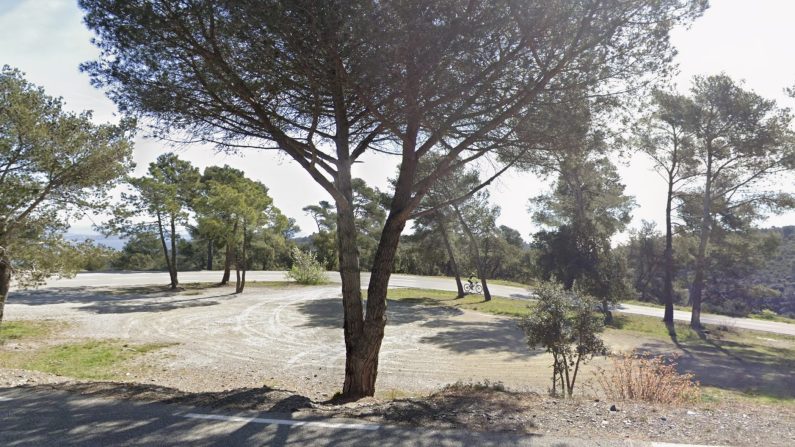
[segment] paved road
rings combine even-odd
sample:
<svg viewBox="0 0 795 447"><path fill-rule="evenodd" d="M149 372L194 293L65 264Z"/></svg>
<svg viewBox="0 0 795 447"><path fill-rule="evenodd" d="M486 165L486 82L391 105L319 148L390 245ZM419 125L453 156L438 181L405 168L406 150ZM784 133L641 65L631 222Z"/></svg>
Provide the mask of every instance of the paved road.
<svg viewBox="0 0 795 447"><path fill-rule="evenodd" d="M47 287L73 287L166 284L170 281L166 272L136 273L84 273L70 279L53 279L48 282ZM795 336L795 325L784 323L707 314L702 314L702 323L711 324L776 333ZM454 282L447 278L396 274L391 276L390 287L410 287L456 291ZM221 272L213 271L199 271L197 272L180 272L180 281L185 283L219 281ZM523 299L531 297L529 291L523 288L499 285L489 285L490 289L494 295ZM663 310L659 308L627 304L620 304L617 310L625 313L658 317L662 318ZM248 281L285 281L285 273L276 271L251 271L246 273ZM675 311L675 320L690 321L690 313L683 311ZM340 282L339 275L335 272L328 272L329 281ZM365 272L362 276L362 283L365 288L370 275Z"/></svg>
<svg viewBox="0 0 795 447"><path fill-rule="evenodd" d="M243 446L247 445L298 446L332 445L341 447L369 445L390 446L498 446L505 445L530 446L654 446L654 443L624 440L604 441L552 438L541 435L516 435L504 433L489 433L382 426L362 421L348 420L295 418L291 415L247 412L225 413L213 410L182 407L171 405L95 398L57 391L34 391L22 388L7 388L0 391L0 446L35 446L39 447L72 445L89 446L183 446Z"/></svg>

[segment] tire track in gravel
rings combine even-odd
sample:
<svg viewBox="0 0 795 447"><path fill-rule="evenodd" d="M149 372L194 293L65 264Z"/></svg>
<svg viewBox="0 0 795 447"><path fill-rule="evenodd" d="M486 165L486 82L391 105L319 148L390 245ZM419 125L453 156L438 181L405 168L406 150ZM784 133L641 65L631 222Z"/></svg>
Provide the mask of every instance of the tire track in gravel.
<svg viewBox="0 0 795 447"><path fill-rule="evenodd" d="M123 338L138 342L169 342L177 344L164 350L168 355L155 358L159 378L166 382L173 380L213 387L249 386L269 377L282 386L306 392L335 390L344 377L345 351L342 326L342 306L338 287L293 287L252 287L240 295L227 294L223 289L210 289L195 297L182 294L135 297L125 300L98 297L93 307L106 301L114 304L112 310L88 315L82 304L52 306L51 315L76 319L81 327L74 333L95 338ZM545 389L548 380L549 359L528 349L514 320L470 311L431 307L389 301L388 319L379 362L379 388L414 392L426 392L456 381L501 381L513 389ZM27 306L39 317L47 315L39 307Z"/></svg>

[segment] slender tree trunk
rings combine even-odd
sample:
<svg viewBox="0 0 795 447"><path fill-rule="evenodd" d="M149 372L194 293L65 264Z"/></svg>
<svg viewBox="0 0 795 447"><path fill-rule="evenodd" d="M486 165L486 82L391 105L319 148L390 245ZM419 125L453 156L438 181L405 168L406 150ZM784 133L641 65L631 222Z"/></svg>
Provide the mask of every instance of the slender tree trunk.
<svg viewBox="0 0 795 447"><path fill-rule="evenodd" d="M455 258L453 248L448 235L446 226L440 212L438 218L439 231L442 237L448 256L451 268L452 268L455 279L458 292L457 298L463 298L465 294L459 270Z"/></svg>
<svg viewBox="0 0 795 447"><path fill-rule="evenodd" d="M8 295L9 295L12 272L10 261L11 260L4 256L0 258L0 324L2 324L4 313L4 308Z"/></svg>
<svg viewBox="0 0 795 447"><path fill-rule="evenodd" d="M484 298L485 301L491 301L491 295L487 283L486 273L480 254L479 245L477 239L466 222L460 210L456 205L452 205L453 208L462 226L470 241L470 249L475 261L476 270L483 286Z"/></svg>
<svg viewBox="0 0 795 447"><path fill-rule="evenodd" d="M347 202L337 201L337 240L339 271L342 284L342 294L344 317L343 325L346 354L345 376L342 394L345 399L355 399L373 395L377 369L378 353L380 349L380 342L375 348L375 356L372 352L373 334L366 333L361 292L361 284L357 232L353 207L353 195L349 164L338 167L339 173L337 177L336 186ZM378 297L368 297L373 301ZM342 160L337 164L343 164Z"/></svg>
<svg viewBox="0 0 795 447"><path fill-rule="evenodd" d="M243 222L242 231L242 243L240 249L239 256L236 256L236 293L242 293L245 286L245 280L247 265L247 251L246 224Z"/></svg>
<svg viewBox="0 0 795 447"><path fill-rule="evenodd" d="M711 151L708 147L706 173L706 178L702 208L702 215L699 239L699 246L696 260L694 277L690 292L690 298L692 309L690 326L696 329L701 328L700 318L703 292L705 281L706 259L706 253L711 231L711 217L712 199L711 194L712 180L712 156Z"/></svg>
<svg viewBox="0 0 795 447"><path fill-rule="evenodd" d="M206 268L208 271L212 271L213 267L213 242L212 240L208 240L207 253L207 259Z"/></svg>
<svg viewBox="0 0 795 447"><path fill-rule="evenodd" d="M481 280L483 288L484 298L485 301L490 301L492 298L490 291L488 287L486 275L485 274L481 274ZM479 268L478 271L482 271L485 269Z"/></svg>
<svg viewBox="0 0 795 447"><path fill-rule="evenodd" d="M673 324L674 320L673 293L673 282L674 270L672 240L673 236L672 221L673 179L669 174L667 199L666 204L666 229L664 259L664 273L663 300L665 308L663 320L666 323Z"/></svg>
<svg viewBox="0 0 795 447"><path fill-rule="evenodd" d="M177 289L179 282L178 283L177 262L177 241L176 228L175 217L171 216L170 220L171 240L170 238L171 246L171 261L170 265L171 289Z"/></svg>
<svg viewBox="0 0 795 447"><path fill-rule="evenodd" d="M227 241L225 248L225 252L224 269L221 282L221 285L225 285L229 283L231 271L232 256L231 247Z"/></svg>
<svg viewBox="0 0 795 447"><path fill-rule="evenodd" d="M162 221L162 217L159 211L157 214L157 220L159 235L163 252L170 278L170 284L172 289L176 288L176 285L174 283L174 278L172 266L171 259L165 237L165 232ZM173 241L173 234L172 239Z"/></svg>

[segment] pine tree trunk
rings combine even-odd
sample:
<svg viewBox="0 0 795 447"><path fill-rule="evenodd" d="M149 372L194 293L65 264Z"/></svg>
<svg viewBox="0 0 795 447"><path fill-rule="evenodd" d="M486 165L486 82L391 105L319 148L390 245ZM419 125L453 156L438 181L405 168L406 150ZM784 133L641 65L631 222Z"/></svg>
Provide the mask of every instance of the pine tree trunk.
<svg viewBox="0 0 795 447"><path fill-rule="evenodd" d="M482 285L483 288L484 298L485 301L491 301L492 297L489 290L487 282L486 275L480 273ZM485 269L479 268L478 267L479 272L484 270Z"/></svg>
<svg viewBox="0 0 795 447"><path fill-rule="evenodd" d="M470 241L470 249L474 258L477 272L482 284L484 293L484 301L491 301L491 295L487 283L485 268L481 259L478 241L464 219L463 215L457 206L453 205L453 208L462 226Z"/></svg>
<svg viewBox="0 0 795 447"><path fill-rule="evenodd" d="M336 183L337 188L346 199L348 203L337 202L337 240L339 271L342 284L342 294L344 317L343 325L346 354L345 376L342 393L344 399L356 399L373 395L377 368L377 359L380 343L375 348L375 360L373 356L371 346L375 341L372 334L367 334L365 329L363 304L361 294L361 284L358 247L354 213L352 208L353 198L350 171L340 168L340 174ZM369 297L375 301L377 297Z"/></svg>
<svg viewBox="0 0 795 447"><path fill-rule="evenodd" d="M11 277L12 273L11 269L10 260L6 257L2 257L0 260L0 323L1 325L4 317L4 308L10 289Z"/></svg>
<svg viewBox="0 0 795 447"><path fill-rule="evenodd" d="M159 236L170 279L170 284L172 289L175 289L173 271L172 267L171 258L169 255L168 244L167 246L165 235L165 230L163 226L162 219L160 212L157 212L157 220Z"/></svg>
<svg viewBox="0 0 795 447"><path fill-rule="evenodd" d="M666 323L673 324L674 320L673 293L673 282L674 270L672 240L673 234L671 212L672 214L673 188L673 179L669 177L666 207L666 227L664 261L664 271L663 300L665 308L663 320Z"/></svg>
<svg viewBox="0 0 795 447"><path fill-rule="evenodd" d="M225 285L229 283L231 272L231 265L232 259L231 247L227 241L225 249L225 254L224 269L220 285Z"/></svg>
<svg viewBox="0 0 795 447"><path fill-rule="evenodd" d="M695 269L693 282L690 291L690 303L692 308L690 324L692 328L699 329L702 327L700 321L703 292L705 282L706 258L706 252L709 241L711 230L711 219L712 199L711 194L712 180L712 155L711 150L708 147L705 186L702 207L702 215L699 239L699 246L696 259Z"/></svg>
<svg viewBox="0 0 795 447"><path fill-rule="evenodd" d="M245 286L245 280L247 265L247 252L246 248L247 244L246 231L246 226L243 222L242 233L243 238L239 254L236 258L236 293L242 293Z"/></svg>
<svg viewBox="0 0 795 447"><path fill-rule="evenodd" d="M452 268L456 283L458 293L457 298L463 298L465 294L458 266L456 262L452 245L449 239L446 226L440 214L438 218L439 231L443 239L448 256L451 268Z"/></svg>
<svg viewBox="0 0 795 447"><path fill-rule="evenodd" d="M213 242L212 240L208 240L207 253L207 259L206 268L208 271L212 271L213 267Z"/></svg>
<svg viewBox="0 0 795 447"><path fill-rule="evenodd" d="M408 207L411 197L413 178L416 163L411 160L404 160L395 188L395 194L373 260L367 294L366 316L362 304L359 256L357 245L357 232L352 204L353 200L349 162L338 161L338 174L335 184L336 188L345 198L347 203L337 201L337 237L339 268L342 284L344 319L344 335L346 350L345 378L342 393L343 399L352 400L374 395L378 369L379 355L386 323L386 299L389 282L400 237L409 213Z"/></svg>
<svg viewBox="0 0 795 447"><path fill-rule="evenodd" d="M178 280L177 265L177 245L176 247L177 241L176 228L175 217L171 216L170 220L171 240L171 262L169 267L171 271L169 271L171 279L171 289L173 290L177 288L179 284Z"/></svg>

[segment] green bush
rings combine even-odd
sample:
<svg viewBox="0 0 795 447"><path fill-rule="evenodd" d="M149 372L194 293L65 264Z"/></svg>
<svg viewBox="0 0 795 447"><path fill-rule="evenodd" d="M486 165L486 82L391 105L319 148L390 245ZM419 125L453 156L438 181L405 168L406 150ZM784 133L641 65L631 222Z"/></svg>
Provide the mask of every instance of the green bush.
<svg viewBox="0 0 795 447"><path fill-rule="evenodd" d="M580 366L596 355L604 355L608 350L598 335L604 328L602 318L594 312L599 302L588 296L582 296L570 291L566 291L551 283L541 283L534 292L538 300L533 313L521 321L520 326L527 337L528 344L531 348L542 347L553 356L552 395L557 395L558 384L560 384L561 394L571 397Z"/></svg>
<svg viewBox="0 0 795 447"><path fill-rule="evenodd" d="M324 268L311 252L305 252L296 247L292 251L292 259L293 263L292 267L287 273L288 278L295 280L298 284L313 285L326 283L327 280Z"/></svg>

